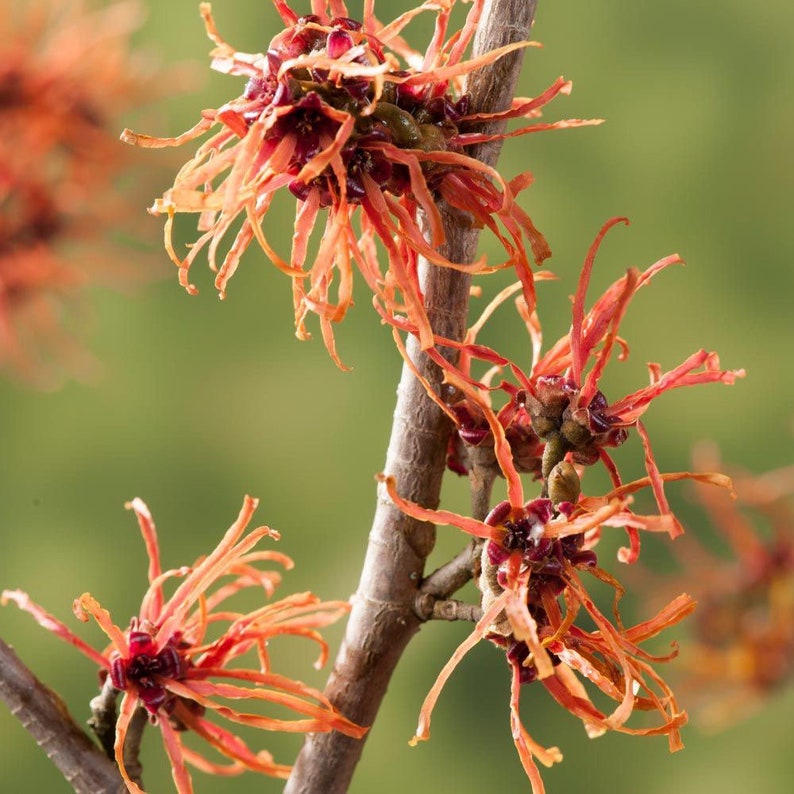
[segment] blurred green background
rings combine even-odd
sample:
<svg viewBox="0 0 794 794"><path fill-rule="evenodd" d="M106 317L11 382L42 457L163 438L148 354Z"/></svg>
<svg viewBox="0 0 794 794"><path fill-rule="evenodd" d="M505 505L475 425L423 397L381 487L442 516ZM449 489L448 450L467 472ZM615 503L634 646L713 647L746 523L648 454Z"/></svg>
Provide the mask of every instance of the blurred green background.
<svg viewBox="0 0 794 794"><path fill-rule="evenodd" d="M282 593L311 588L325 598L344 598L355 590L374 503L374 476L383 463L400 366L388 333L381 328L361 288L358 305L337 332L341 356L354 370L342 374L331 364L318 338L302 344L293 337L289 283L255 250L249 251L222 304L201 261L194 268L200 296L186 296L159 246L161 221L150 218L144 247L161 261L164 278L127 295L96 290L91 347L104 364L98 381L40 394L8 381L0 382L0 523L3 535L0 572L2 587L19 587L69 623L72 598L88 589L123 623L135 611L145 583L145 553L133 518L122 505L135 495L146 499L157 521L166 566L188 563L211 547L234 518L246 491L262 499L256 518L282 531L280 549L298 560ZM718 350L726 367L747 367L747 378L732 388L714 386L672 393L660 399L646 419L663 470L686 468L692 443L701 438L717 439L726 459L759 471L791 461L794 383L789 362L792 336L792 160L794 52L790 46L794 7L780 0L753 7L735 0L705 3L547 2L540 0L535 35L545 47L527 52L521 94L537 94L559 73L574 80L574 93L549 107L545 118L604 117L603 127L540 134L508 142L500 165L508 177L529 168L538 180L522 201L551 243L558 283L541 285L541 310L549 341L567 328L576 275L590 240L608 216L629 214L633 225L610 233L597 266L594 290L616 279L629 265L643 266L677 250L689 265L666 272L638 297L623 326L634 355L609 373L607 396L621 396L645 382L644 361L654 360L669 368L700 346ZM394 679L351 789L354 794L412 791L440 794L530 790L509 737L508 676L501 654L483 643L464 661L440 698L430 743L409 749L419 707L439 668L470 627L453 624L428 625L411 645ZM567 759L543 775L550 794L586 790L591 794L752 792L787 793L794 778L790 733L794 719L794 691L782 689L758 715L713 737L686 728L686 751L670 757L665 740L610 736L588 741L579 723L556 708L542 690L526 689L523 719L536 740L560 746ZM0 631L45 682L62 694L80 720L94 691L94 668L11 606L0 612ZM204 68L207 45L195 0L152 1L139 43L164 58L163 82L172 63L193 58ZM0 791L20 794L71 790L4 708L0 712ZM242 80L212 74L198 91L160 105L146 117L146 132L174 135L194 123L198 113L240 93ZM224 0L213 8L223 36L243 51L262 51L278 26L269 0ZM281 783L250 775L239 779L207 779L195 773L197 792L281 791ZM168 186L177 159L158 151L140 159L139 173L157 195ZM172 790L163 755L152 734L145 746L145 779L152 794ZM498 316L488 340L526 358L530 349L507 312ZM295 676L322 685L303 649L289 647L280 658ZM641 447L634 437L620 451L628 475L641 472ZM289 761L299 744L294 738L264 737L279 760ZM465 484L451 479L443 497L447 507L465 507ZM441 528L436 563L462 544L450 528ZM380 16L389 20L404 4L379 2ZM270 234L290 222L285 214L268 219ZM427 29L419 25L412 43L426 42ZM101 643L99 633L87 626L82 635ZM671 493L682 504L686 488Z"/></svg>

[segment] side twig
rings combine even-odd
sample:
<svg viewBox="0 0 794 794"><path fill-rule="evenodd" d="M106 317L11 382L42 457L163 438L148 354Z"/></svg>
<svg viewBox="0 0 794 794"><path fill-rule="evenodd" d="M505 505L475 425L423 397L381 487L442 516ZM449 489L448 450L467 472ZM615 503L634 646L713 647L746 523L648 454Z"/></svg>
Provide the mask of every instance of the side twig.
<svg viewBox="0 0 794 794"><path fill-rule="evenodd" d="M414 610L421 620L440 619L450 620L463 619L477 621L483 612L478 606L470 611L459 609L448 605L460 602L447 600L473 578L480 578L480 560L483 543L481 539L474 538L456 556L424 578L421 583ZM472 517L483 521L489 512L492 492L498 471L492 447L468 449L468 456Z"/></svg>
<svg viewBox="0 0 794 794"><path fill-rule="evenodd" d="M405 648L422 624L414 609L426 559L435 544L435 527L402 515L381 488L359 585L344 639L325 693L343 714L362 725L372 725L393 672ZM402 496L425 506L436 507L439 501L450 421L430 399L407 365L403 367L384 472L395 477ZM334 732L308 736L285 789L285 794L345 794L365 743ZM458 271L432 266L423 261L420 272L427 313L435 333L462 340L466 325L470 277ZM528 38L536 5L535 0L492 0L486 6L474 45L474 56L488 52L499 46ZM506 110L513 96L523 58L520 50L472 74L466 88L473 109L483 113ZM446 241L442 254L455 262L473 262L479 231L461 227L458 216L444 215ZM408 339L408 352L419 373L436 389L441 387L442 373L419 348L414 339ZM495 142L469 153L490 165L495 164L501 146Z"/></svg>
<svg viewBox="0 0 794 794"><path fill-rule="evenodd" d="M117 717L117 710L116 705L118 694L108 676L101 689L100 694L90 700L89 705L92 717L87 721L89 726L95 734L109 759L114 759L115 732Z"/></svg>
<svg viewBox="0 0 794 794"><path fill-rule="evenodd" d="M120 794L127 791L114 764L75 722L61 699L34 676L18 657L12 648L0 639L0 697L70 784L77 794Z"/></svg>
<svg viewBox="0 0 794 794"><path fill-rule="evenodd" d="M479 606L467 605L449 598L471 580L479 577L482 543L481 539L473 539L456 556L435 570L422 580L413 611L423 621L435 619L452 620L472 620L476 622L483 613ZM474 464L470 471L470 485L472 501L472 516L480 520L485 518L489 510L491 494L496 475L494 467L481 467Z"/></svg>
<svg viewBox="0 0 794 794"><path fill-rule="evenodd" d="M90 701L91 718L87 722L96 735L108 758L115 759L115 748L117 713L117 701L119 693L114 687L108 675L99 694ZM124 765L131 780L142 788L142 766L140 759L141 744L145 727L148 723L148 715L144 707L139 707L130 721L123 750Z"/></svg>
<svg viewBox="0 0 794 794"><path fill-rule="evenodd" d="M457 599L443 599L437 598L427 593L420 593L416 601L415 611L422 621L433 620L460 621L476 622L483 616L483 609L477 604L466 603Z"/></svg>
<svg viewBox="0 0 794 794"><path fill-rule="evenodd" d="M438 600L446 599L463 587L472 577L472 567L477 543L474 539L452 559L435 570L423 580L420 589L420 597L426 596Z"/></svg>

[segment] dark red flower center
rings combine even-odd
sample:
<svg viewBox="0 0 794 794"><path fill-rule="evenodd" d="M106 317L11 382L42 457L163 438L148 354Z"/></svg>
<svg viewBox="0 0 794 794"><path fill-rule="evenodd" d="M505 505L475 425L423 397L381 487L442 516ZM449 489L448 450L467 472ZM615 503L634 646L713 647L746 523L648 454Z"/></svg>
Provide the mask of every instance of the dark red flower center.
<svg viewBox="0 0 794 794"><path fill-rule="evenodd" d="M550 499L538 498L524 505L524 515L518 518L509 518L510 506L508 502L501 503L494 508L486 519L487 524L504 527L505 532L500 541L489 540L485 548L491 565L500 566L516 551L521 552L523 564L531 568L527 599L527 606L540 632L554 633L544 605L544 599L558 597L567 585L565 569L572 566L581 569L593 568L598 564L595 551L583 548L585 539L582 533L563 537L551 538L544 535L544 525L553 517L555 510ZM516 640L506 646L498 634L491 639L507 648L508 661L518 668L521 682L526 684L537 679L537 672L534 665L524 665L531 652L525 642ZM500 569L497 573L497 581L503 588L508 586L506 573ZM567 515L566 507L563 503L556 508ZM552 662L557 665L558 661L552 654Z"/></svg>
<svg viewBox="0 0 794 794"><path fill-rule="evenodd" d="M347 172L344 186L330 164L319 176L308 179L295 179L288 187L297 198L305 200L313 193L318 194L321 206L330 206L343 192L350 203L360 203L365 195L365 174L381 189L400 196L411 188L409 173L405 165L393 162L384 151L384 146L431 151L452 148L450 141L458 132L457 124L469 109L467 97L456 99L446 94L447 83L414 86L398 82L407 73L393 72L383 75L382 94L376 97L376 81L368 76L340 76L319 62L316 66L288 63L301 56L322 57L370 67L385 63L381 43L362 31L362 24L349 18L334 18L325 26L314 14L298 18L297 24L276 36L268 49L262 73L249 78L243 96L242 117L248 125L275 109L289 106L295 110L282 116L266 133L264 147L271 150L288 134L297 139L287 171L296 176L317 154L330 146L342 124L338 115L340 111L354 118L354 129L341 156ZM349 53L355 46L361 49L351 60ZM433 164L422 164L426 173L433 171Z"/></svg>
<svg viewBox="0 0 794 794"><path fill-rule="evenodd" d="M127 658L118 655L111 660L110 678L114 687L119 690L127 690L131 685L135 687L139 698L150 713L154 714L173 699L166 687L164 679L182 679L186 673L189 663L184 654L183 644L179 633L172 636L163 648L158 652L155 640L148 631L130 630L128 639L131 656Z"/></svg>

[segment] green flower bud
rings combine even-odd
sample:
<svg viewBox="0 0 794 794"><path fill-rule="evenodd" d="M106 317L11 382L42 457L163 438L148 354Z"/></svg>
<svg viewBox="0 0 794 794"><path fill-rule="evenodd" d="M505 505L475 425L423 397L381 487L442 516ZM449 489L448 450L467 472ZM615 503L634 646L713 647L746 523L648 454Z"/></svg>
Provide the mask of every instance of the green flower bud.
<svg viewBox="0 0 794 794"><path fill-rule="evenodd" d="M581 491L580 479L573 465L567 461L561 461L553 467L547 478L548 493L553 506L562 502L576 503Z"/></svg>

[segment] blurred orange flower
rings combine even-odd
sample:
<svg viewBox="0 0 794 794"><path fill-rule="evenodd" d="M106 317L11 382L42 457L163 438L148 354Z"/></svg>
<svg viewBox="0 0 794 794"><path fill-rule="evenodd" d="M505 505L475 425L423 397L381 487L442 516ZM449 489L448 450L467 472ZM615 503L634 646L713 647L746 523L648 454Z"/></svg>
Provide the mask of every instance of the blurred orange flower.
<svg viewBox="0 0 794 794"><path fill-rule="evenodd" d="M754 712L771 696L794 680L794 465L755 475L731 466L737 499L697 485L696 498L709 519L708 531L692 531L700 527L693 519L692 530L673 548L684 569L680 579L690 581L699 604L689 640L682 647L683 686L691 698L695 715L703 726L712 729L731 724ZM699 466L723 466L715 447L703 443L696 448L695 463ZM708 538L728 541L729 555L707 549Z"/></svg>
<svg viewBox="0 0 794 794"><path fill-rule="evenodd" d="M152 213L166 215L166 247L179 269L180 282L192 293L188 269L205 248L222 298L245 249L255 239L272 262L292 279L297 336L308 337L304 322L308 313L318 314L326 347L338 365L331 323L340 321L352 303L354 264L389 313L405 310L416 324L424 347L433 345L416 271L418 255L437 265L484 273L505 266L515 267L529 297L533 295L533 278L525 248L529 247L537 264L550 255L545 240L515 201L516 194L532 182L526 173L507 183L496 171L467 155L465 147L502 137L477 131L482 124L499 119L534 118L555 95L570 92L570 83L561 78L535 99L517 98L505 113L481 114L470 112L467 95L460 93L463 76L530 42L515 43L474 59L464 57L483 10L484 0L474 0L461 30L447 35L455 0L426 2L385 25L375 18L373 0L364 3L363 22L351 19L342 0L313 0L310 14L300 17L282 0L272 0L285 25L263 54L240 53L224 41L217 31L207 2L200 6L209 36L215 44L212 67L220 72L249 78L243 94L217 110L205 110L197 126L176 138L156 138L125 131L125 141L147 147L180 145L219 127L177 175L173 187L154 203ZM439 251L444 235L438 202L442 200L470 224L489 227L502 243L508 259L500 266L449 262ZM297 197L291 254L284 259L267 238L263 224L276 193L285 188ZM184 258L173 247L172 230L175 213L198 212L201 235ZM403 30L416 16L429 11L436 15L435 31L425 54L412 50L402 37ZM597 122L569 121L525 126L510 135ZM317 253L309 254L310 240L323 210L328 210ZM221 241L234 228L234 238L218 264ZM378 243L386 250L387 269L379 264ZM427 220L428 240L420 227L420 214Z"/></svg>
<svg viewBox="0 0 794 794"><path fill-rule="evenodd" d="M115 758L129 791L138 794L142 791L126 771L123 752L130 721L138 708L146 708L151 722L160 729L178 793L189 794L193 789L187 763L206 772L227 775L251 770L286 779L291 767L275 762L267 751L253 752L241 738L203 716L208 711L239 725L279 731L310 732L337 730L359 739L367 732L337 713L322 693L300 682L272 671L266 645L275 636L296 634L320 644L319 667L327 659L327 646L317 630L335 621L349 610L348 602L324 602L308 592L291 595L244 614L227 608L228 598L247 588L259 588L270 598L281 579L279 572L259 569L260 562L275 562L289 569L293 561L278 552L252 550L262 538L278 539L278 533L264 526L245 532L258 501L246 496L240 515L214 550L191 566L162 571L155 525L145 504L137 498L128 505L136 514L149 557L148 586L138 614L125 630L113 623L110 614L87 592L74 601L74 614L85 622L92 616L111 641L102 651L95 650L19 590L3 590L2 604L13 601L46 628L74 646L99 666L102 679L124 694L115 731ZM273 718L225 705L224 700L276 704L300 715L297 719ZM183 745L180 734L189 729L233 762L231 766L218 764ZM257 652L258 667L232 667L233 663L248 652ZM173 578L182 580L168 599L164 594L164 584Z"/></svg>
<svg viewBox="0 0 794 794"><path fill-rule="evenodd" d="M142 5L136 0L125 0L95 8L81 0L33 0L25 3L6 3L0 16L0 365L38 386L57 385L62 373L89 375L95 363L70 335L85 285L101 281L117 287L129 282L133 272L109 243L109 229L119 232L128 215L126 203L114 189L115 179L131 159L119 142L115 122L122 113L151 98L152 73L130 50L129 38L142 22Z"/></svg>

